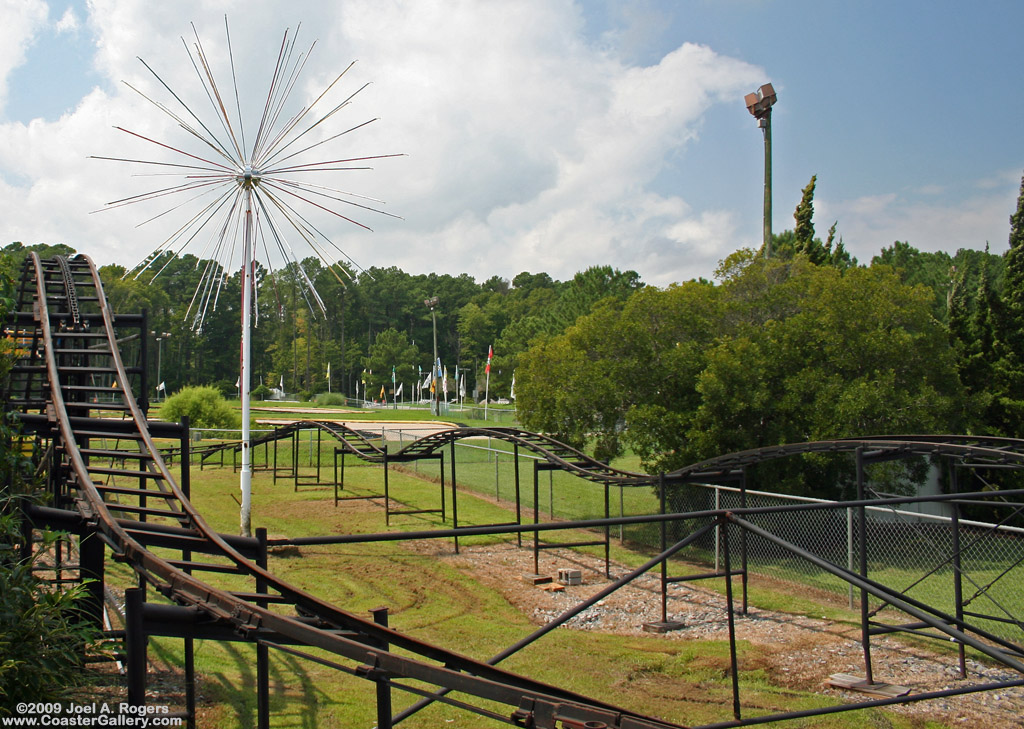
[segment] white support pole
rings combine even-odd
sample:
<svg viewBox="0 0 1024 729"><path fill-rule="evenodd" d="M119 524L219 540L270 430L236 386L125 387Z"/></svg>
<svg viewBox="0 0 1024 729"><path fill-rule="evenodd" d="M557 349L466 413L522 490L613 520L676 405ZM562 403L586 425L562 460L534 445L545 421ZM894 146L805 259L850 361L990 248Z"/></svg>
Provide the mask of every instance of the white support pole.
<svg viewBox="0 0 1024 729"><path fill-rule="evenodd" d="M241 415L242 422L240 487L241 491L240 532L243 536L251 536L251 444L250 421L251 349L251 323L253 259L253 249L252 190L250 184L245 186L245 204L242 287L241 360L240 381Z"/></svg>

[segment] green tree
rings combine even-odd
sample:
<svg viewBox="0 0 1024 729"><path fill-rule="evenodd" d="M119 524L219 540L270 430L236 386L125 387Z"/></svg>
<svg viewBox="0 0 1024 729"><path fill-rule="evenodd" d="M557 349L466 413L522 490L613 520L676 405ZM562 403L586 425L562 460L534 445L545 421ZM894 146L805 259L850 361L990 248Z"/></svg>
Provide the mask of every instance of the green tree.
<svg viewBox="0 0 1024 729"><path fill-rule="evenodd" d="M816 175L814 175L808 184L802 191L801 200L798 204L794 213L795 224L794 235L797 250L810 255L814 244L814 231L813 218L814 210L813 201L816 184ZM811 256L812 263L823 263Z"/></svg>
<svg viewBox="0 0 1024 729"><path fill-rule="evenodd" d="M740 251L725 260L719 270L720 286L701 281L636 293L623 305L606 302L561 335L540 340L522 355L517 384L519 416L527 425L559 434L577 445L591 439L602 458L619 453L624 444L631 445L649 471L670 470L726 452L782 443L882 433L955 431L959 427L964 399L945 332L929 311L931 292L924 287L905 287L889 267L840 269L812 264L805 256L765 261L750 251ZM805 492L817 483L791 470L774 472L771 488Z"/></svg>
<svg viewBox="0 0 1024 729"><path fill-rule="evenodd" d="M933 252L923 252L905 242L895 241L892 245L884 248L871 259L871 266L886 265L894 269L901 282L912 286L922 284L933 291L932 307L933 313L940 321L945 321L952 282L960 268L949 254L943 251ZM964 286L974 287L974 276L964 279L965 271L960 271Z"/></svg>
<svg viewBox="0 0 1024 729"><path fill-rule="evenodd" d="M664 415L670 403L693 402L694 379L701 366L702 354L711 341L711 322L718 320L716 289L707 282L690 282L665 289L643 288L623 303L608 298L561 335L536 338L532 346L521 354L516 382L517 408L522 422L528 427L552 433L579 447L593 436L596 456L604 461L621 453L625 438L633 439L633 432L622 430L628 414L636 407L643 406L648 417Z"/></svg>
<svg viewBox="0 0 1024 729"><path fill-rule="evenodd" d="M991 388L992 402L987 411L987 424L990 429L1000 434L1013 437L1024 437L1024 365L1024 177L1023 177L1015 211L1010 218L1009 248L1005 254L1005 265L1003 287L1000 310L992 319L994 325L996 344L999 355L994 367L995 378Z"/></svg>
<svg viewBox="0 0 1024 729"><path fill-rule="evenodd" d="M388 394L392 392L392 373L393 367L396 375L396 382L413 382L417 376L417 367L421 362L421 354L418 347L410 343L405 333L390 328L378 333L363 363L368 371L366 382L366 392L371 396L376 396L382 386Z"/></svg>
<svg viewBox="0 0 1024 729"><path fill-rule="evenodd" d="M814 195L816 187L816 174L802 190L801 199L794 212L795 228L772 236L772 258L790 259L799 254L806 256L813 263L819 265L828 265L842 269L850 268L856 263L845 249L841 239L836 240L837 221L830 226L827 239L824 243L816 237L813 223L814 207Z"/></svg>

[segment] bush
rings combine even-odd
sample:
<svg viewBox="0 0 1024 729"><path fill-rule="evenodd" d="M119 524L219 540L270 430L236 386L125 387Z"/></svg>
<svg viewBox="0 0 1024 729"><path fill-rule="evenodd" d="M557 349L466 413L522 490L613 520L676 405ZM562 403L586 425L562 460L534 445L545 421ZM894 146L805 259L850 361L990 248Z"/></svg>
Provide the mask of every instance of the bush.
<svg viewBox="0 0 1024 729"><path fill-rule="evenodd" d="M261 400L265 400L267 396L271 395L272 393L271 389L265 385L262 384L257 387L251 391L251 398L257 398Z"/></svg>
<svg viewBox="0 0 1024 729"><path fill-rule="evenodd" d="M321 393L316 396L315 400L316 404L323 406L342 406L346 405L346 399L344 395L340 393L331 392L329 393Z"/></svg>
<svg viewBox="0 0 1024 729"><path fill-rule="evenodd" d="M86 593L84 583L60 590L47 587L33 572L42 554L65 536L50 532L43 532L43 541L28 560L6 561L0 571L0 715L13 715L16 711L16 702L29 698L33 701L59 700L70 689L83 683L86 678L81 669L83 655L87 645L94 644L102 637L99 629L87 622L79 607ZM20 530L15 515L11 513L5 516L2 528L7 538Z"/></svg>
<svg viewBox="0 0 1024 729"><path fill-rule="evenodd" d="M187 415L193 428L213 428L234 429L240 427L241 418L227 402L214 386L194 386L184 388L167 399L163 404L160 411L161 418L168 421L176 421Z"/></svg>

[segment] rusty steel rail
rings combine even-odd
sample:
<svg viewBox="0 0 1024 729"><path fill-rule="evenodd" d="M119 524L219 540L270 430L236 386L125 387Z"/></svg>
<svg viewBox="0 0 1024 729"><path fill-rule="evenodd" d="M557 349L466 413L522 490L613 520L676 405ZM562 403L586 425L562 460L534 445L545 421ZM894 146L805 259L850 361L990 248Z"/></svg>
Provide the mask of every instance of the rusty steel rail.
<svg viewBox="0 0 1024 729"><path fill-rule="evenodd" d="M27 412L44 411L67 481L70 499L117 559L130 565L142 581L174 603L197 610L209 622L225 626L242 638L263 643L268 632L291 644L320 649L357 664L352 672L370 681L410 679L509 707L507 721L518 725L554 729L561 725L634 729L660 729L677 726L518 675L409 636L340 609L280 579L247 557L202 518L173 478L151 436L147 421L132 393L98 272L85 255L45 262L32 252L26 262L19 293L16 331L7 333L29 344L13 387L24 395L16 405ZM257 593L237 593L215 586L207 576L227 571L256 579ZM120 411L123 419L111 446L94 447L94 442L112 432L90 413L96 409ZM180 543L184 555L180 561L159 555L146 545L158 534L165 546ZM273 612L265 606L269 601L292 606L295 616ZM198 562L191 558L192 551L217 555L219 563ZM114 394L119 402L96 404L96 393ZM114 378L97 385L82 376L98 373ZM493 717L489 709L464 704L465 709ZM79 340L103 347L66 346ZM26 312L32 316L32 327L25 326ZM401 650L403 656L389 651L382 644Z"/></svg>

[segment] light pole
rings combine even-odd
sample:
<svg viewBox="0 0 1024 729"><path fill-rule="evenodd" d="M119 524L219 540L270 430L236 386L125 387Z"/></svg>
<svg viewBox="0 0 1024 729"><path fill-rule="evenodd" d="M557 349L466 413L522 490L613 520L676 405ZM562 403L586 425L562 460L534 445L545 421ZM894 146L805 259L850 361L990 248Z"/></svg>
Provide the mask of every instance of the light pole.
<svg viewBox="0 0 1024 729"><path fill-rule="evenodd" d="M167 338L171 337L171 333L165 332L158 333L151 331L151 335L155 335L155 340L158 345L157 374L156 372L157 388L158 392L162 391L165 395L165 388L161 387L162 383L161 374L162 346L162 342Z"/></svg>
<svg viewBox="0 0 1024 729"><path fill-rule="evenodd" d="M763 225L763 247L764 257L769 258L771 251L772 224L771 226L772 207L771 125L771 116L772 106L777 102L777 95L772 85L768 83L763 85L755 92L745 95L745 102L749 112L757 119L758 125L763 130L764 144L764 202Z"/></svg>
<svg viewBox="0 0 1024 729"><path fill-rule="evenodd" d="M439 415L439 403L438 398L439 390L437 380L437 370L436 363L438 358L437 347L436 310L439 300L438 296L434 296L423 301L430 310L432 315L433 333L433 359L431 363L431 381L432 385L431 402L431 412L434 416Z"/></svg>

